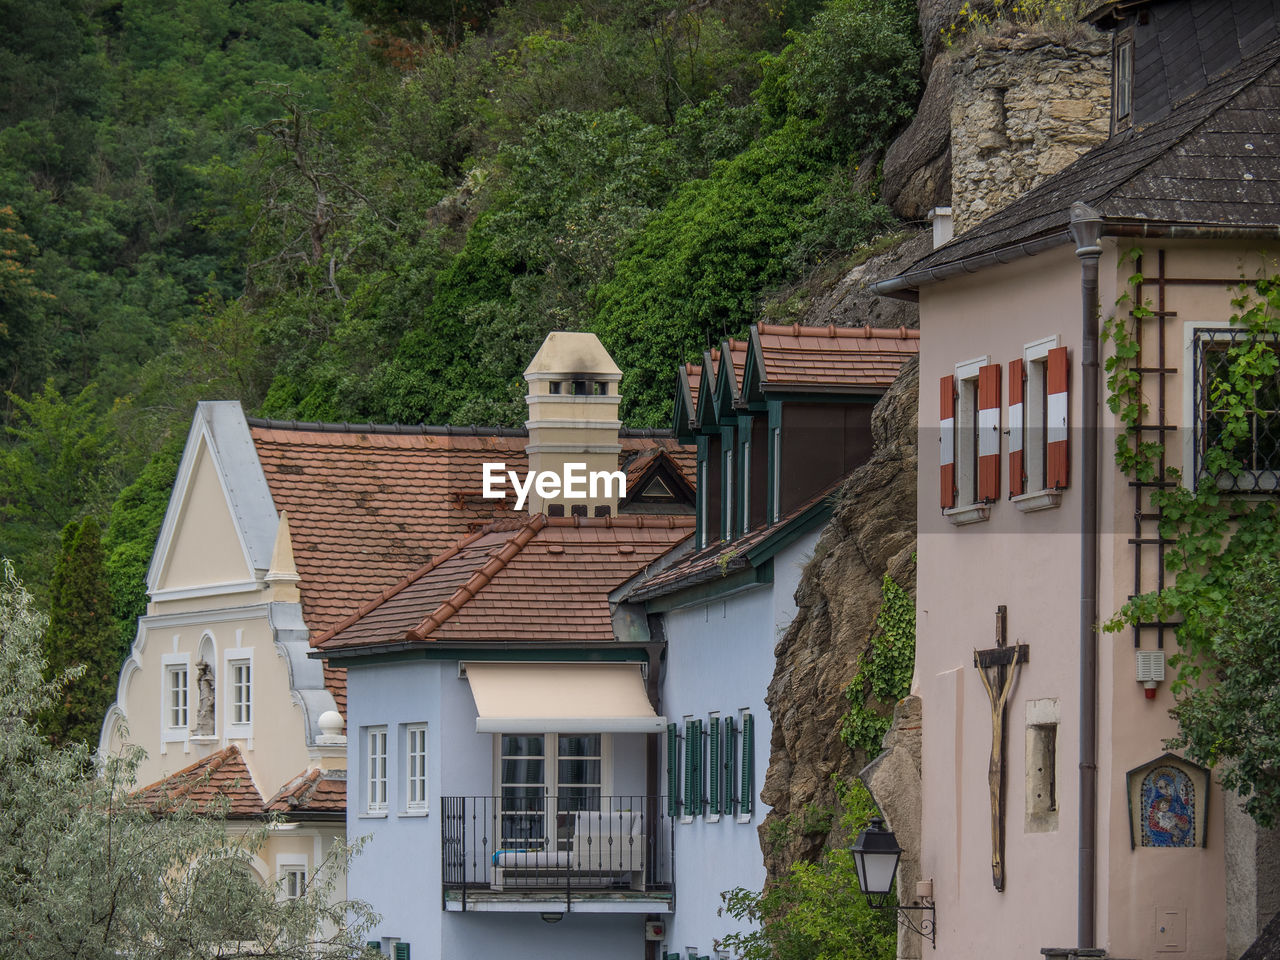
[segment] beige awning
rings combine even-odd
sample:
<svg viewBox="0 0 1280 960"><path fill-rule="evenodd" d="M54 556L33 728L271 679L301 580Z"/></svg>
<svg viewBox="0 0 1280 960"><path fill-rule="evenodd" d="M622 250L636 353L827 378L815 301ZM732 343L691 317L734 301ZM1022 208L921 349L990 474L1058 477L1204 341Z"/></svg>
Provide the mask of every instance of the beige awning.
<svg viewBox="0 0 1280 960"><path fill-rule="evenodd" d="M463 664L478 711L476 730L480 733L540 733L661 732L665 727L666 719L656 714L647 697L640 663L590 663L468 662Z"/></svg>

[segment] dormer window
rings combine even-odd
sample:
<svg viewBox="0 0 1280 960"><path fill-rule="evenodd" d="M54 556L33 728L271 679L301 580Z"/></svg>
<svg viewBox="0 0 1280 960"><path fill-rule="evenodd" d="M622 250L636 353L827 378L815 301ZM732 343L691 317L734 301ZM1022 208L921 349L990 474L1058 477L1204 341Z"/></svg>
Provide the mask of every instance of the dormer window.
<svg viewBox="0 0 1280 960"><path fill-rule="evenodd" d="M1114 70L1113 115L1113 132L1126 129L1131 125L1132 117L1133 73L1133 42L1131 33L1119 39L1116 48Z"/></svg>

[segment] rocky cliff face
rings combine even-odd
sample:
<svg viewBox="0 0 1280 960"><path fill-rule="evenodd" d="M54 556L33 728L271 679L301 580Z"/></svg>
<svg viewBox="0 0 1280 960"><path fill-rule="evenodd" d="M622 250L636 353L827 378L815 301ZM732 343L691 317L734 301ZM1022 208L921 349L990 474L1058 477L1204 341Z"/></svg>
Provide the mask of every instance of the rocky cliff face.
<svg viewBox="0 0 1280 960"><path fill-rule="evenodd" d="M914 594L914 568L917 458L916 442L918 366L912 359L876 407L871 421L876 450L870 460L852 473L840 491L835 514L820 539L797 593L798 615L775 649L776 669L766 697L773 723L770 764L760 796L772 809L761 828L762 845L771 875L776 875L794 861L815 857L827 840L824 817L807 815L836 804L832 776L849 782L871 758L854 754L838 735L846 704L843 694L874 631L884 573Z"/></svg>

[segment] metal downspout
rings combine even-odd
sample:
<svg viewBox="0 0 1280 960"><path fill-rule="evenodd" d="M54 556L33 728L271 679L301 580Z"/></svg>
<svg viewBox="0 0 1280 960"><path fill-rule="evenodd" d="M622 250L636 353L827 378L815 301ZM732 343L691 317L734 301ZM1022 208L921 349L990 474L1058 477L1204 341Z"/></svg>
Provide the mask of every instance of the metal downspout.
<svg viewBox="0 0 1280 960"><path fill-rule="evenodd" d="M1094 948L1096 940L1096 858L1098 653L1097 649L1099 540L1098 521L1098 432L1100 391L1099 342L1099 261L1102 250L1099 244L1103 226L1102 214L1080 202L1071 206L1070 229L1081 264L1082 344L1081 430L1080 435L1082 500L1081 515L1079 642L1080 656L1080 697L1078 899L1077 948Z"/></svg>

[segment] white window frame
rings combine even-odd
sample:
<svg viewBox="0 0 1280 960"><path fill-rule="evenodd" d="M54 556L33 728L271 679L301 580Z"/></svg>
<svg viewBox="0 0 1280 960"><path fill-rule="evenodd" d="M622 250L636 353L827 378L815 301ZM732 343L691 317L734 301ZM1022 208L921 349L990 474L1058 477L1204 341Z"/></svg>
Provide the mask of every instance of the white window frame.
<svg viewBox="0 0 1280 960"><path fill-rule="evenodd" d="M223 655L222 674L224 721L222 727L225 739L251 739L253 735L253 718L256 711L256 699L254 692L256 673L253 648L238 648L226 650ZM247 665L249 670L249 685L248 722L236 722L236 667L240 665Z"/></svg>
<svg viewBox="0 0 1280 960"><path fill-rule="evenodd" d="M709 543L708 524L708 509L709 499L707 493L707 460L699 459L697 463L697 513L700 520L700 532L699 549L705 549Z"/></svg>
<svg viewBox="0 0 1280 960"><path fill-rule="evenodd" d="M771 522L776 522L780 519L781 489L781 426L775 426L772 430L771 442L772 446L771 468L772 472L772 483Z"/></svg>
<svg viewBox="0 0 1280 960"><path fill-rule="evenodd" d="M306 856L302 854L287 853L277 855L275 873L278 885L278 900L285 900L298 899L305 895L307 886L313 881ZM301 885L297 892L291 895L289 891L290 874L301 873Z"/></svg>
<svg viewBox="0 0 1280 960"><path fill-rule="evenodd" d="M1023 391L1022 450L1026 484L1023 494L1010 498L1021 512L1030 512L1057 507L1061 504L1061 491L1049 489L1046 485L1047 463L1046 448L1049 432L1049 408L1047 390L1047 365L1049 352L1059 346L1059 336L1055 334L1026 344L1023 349L1024 386ZM1018 428L1011 424L1011 430Z"/></svg>
<svg viewBox="0 0 1280 960"><path fill-rule="evenodd" d="M955 525L988 520L990 511L989 506L977 500L978 467L978 383L979 369L992 363L989 354L954 365L954 372L956 395L952 441L956 481L956 506L944 510L944 515Z"/></svg>
<svg viewBox="0 0 1280 960"><path fill-rule="evenodd" d="M402 816L426 816L429 811L429 728L426 722L402 724L403 733L401 754L403 758L403 797ZM414 740L421 737L420 765L415 763ZM421 797L415 800L413 796L415 783L421 786Z"/></svg>
<svg viewBox="0 0 1280 960"><path fill-rule="evenodd" d="M587 733L547 732L513 732L492 734L493 772L493 793L497 799L495 803L495 816L499 822L494 824L495 835L502 844L502 827L500 822L503 815L502 740L503 736L541 736L543 740L543 781L539 784L529 783L520 785L530 787L540 787L547 798L558 797L560 787L559 776L559 736L592 735ZM605 732L598 732L600 739L600 778L599 789L602 800L613 796L613 761L612 734ZM545 843L555 839L549 826L543 838ZM547 808L552 805L548 799Z"/></svg>
<svg viewBox="0 0 1280 960"><path fill-rule="evenodd" d="M162 683L160 701L162 743L189 743L191 725L193 674L190 654L184 653L162 654ZM186 685L185 724L173 725L172 679L175 673L180 670L185 671Z"/></svg>
<svg viewBox="0 0 1280 960"><path fill-rule="evenodd" d="M744 535L750 530L751 456L751 445L749 437L750 426L748 429L748 437L743 441L742 450L742 460L743 482L741 486L741 499L742 503L741 516L741 530Z"/></svg>
<svg viewBox="0 0 1280 960"><path fill-rule="evenodd" d="M387 725L383 724L363 727L361 731L363 815L374 817L386 817L388 808L388 789L391 775ZM375 746L381 749L375 753Z"/></svg>

